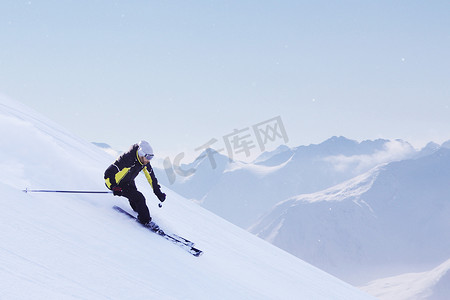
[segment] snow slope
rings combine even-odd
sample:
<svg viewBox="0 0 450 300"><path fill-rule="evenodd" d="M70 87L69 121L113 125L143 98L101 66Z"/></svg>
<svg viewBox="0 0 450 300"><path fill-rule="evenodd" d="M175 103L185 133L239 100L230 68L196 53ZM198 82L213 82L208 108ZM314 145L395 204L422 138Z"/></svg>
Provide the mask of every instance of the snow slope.
<svg viewBox="0 0 450 300"><path fill-rule="evenodd" d="M300 195L281 202L255 224L252 228L252 232L306 261L351 283L362 284L370 280L434 267L449 258L450 248L450 168L450 149L443 148L431 155L382 165L349 181L317 193Z"/></svg>
<svg viewBox="0 0 450 300"><path fill-rule="evenodd" d="M169 196L161 210L142 177L137 184L147 196L152 216L162 227L191 239L206 253L200 258L193 257L174 245L140 227L135 223L111 209L114 204L127 208L126 200L110 195L88 195L39 193L27 194L20 190L26 187L31 188L83 189L104 190L103 172L112 159L99 148L72 135L57 125L18 103L0 97L0 135L2 139L0 150L0 187L2 191L0 199L0 228L2 235L0 246L0 283L1 297L5 299L296 299L373 299L365 293L269 244L233 225L163 187Z"/></svg>
<svg viewBox="0 0 450 300"><path fill-rule="evenodd" d="M410 273L382 279L376 280L361 288L381 300L448 300L450 297L450 259L432 270L418 273Z"/></svg>

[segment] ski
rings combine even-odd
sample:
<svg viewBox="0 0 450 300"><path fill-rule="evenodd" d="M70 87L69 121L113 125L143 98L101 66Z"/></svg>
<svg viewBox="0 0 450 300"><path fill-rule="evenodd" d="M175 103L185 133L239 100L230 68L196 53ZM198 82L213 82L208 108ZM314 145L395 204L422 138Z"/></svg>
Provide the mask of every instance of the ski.
<svg viewBox="0 0 450 300"><path fill-rule="evenodd" d="M145 228L159 235L184 249L191 254L197 257L198 257L204 253L200 250L194 247L194 243L178 235L165 233L163 230L159 229L155 231L155 230L149 227L145 226L137 221L137 218L131 214L120 207L119 206L115 206L112 208L123 214L124 214L130 218L133 219L139 224Z"/></svg>
<svg viewBox="0 0 450 300"><path fill-rule="evenodd" d="M195 243L180 236L176 234L170 234L174 237L188 246L193 247L194 247Z"/></svg>

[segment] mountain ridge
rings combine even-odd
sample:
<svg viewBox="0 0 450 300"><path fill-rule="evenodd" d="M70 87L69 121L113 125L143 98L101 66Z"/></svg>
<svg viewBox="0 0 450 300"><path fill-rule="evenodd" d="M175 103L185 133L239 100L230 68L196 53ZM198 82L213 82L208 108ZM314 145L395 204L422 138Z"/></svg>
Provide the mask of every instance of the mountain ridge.
<svg viewBox="0 0 450 300"><path fill-rule="evenodd" d="M383 139L369 140L359 142L342 137L332 137L321 143L292 148L281 146L271 152L265 152L252 163L243 163L229 160L226 156L216 152L213 157L220 162L219 167L215 167L204 156L200 163L192 168L196 171L187 178L173 182L168 182L165 170L158 169L154 170L163 183L187 198L195 199L204 207L243 228L248 228L269 209L279 201L299 194L316 192L345 181L365 172L382 163L414 157L417 153L409 143L399 140L391 141Z"/></svg>
<svg viewBox="0 0 450 300"><path fill-rule="evenodd" d="M450 234L444 228L449 228L450 204L447 199L449 192L450 171L446 169L450 162L450 150L443 148L429 156L389 163L375 168L368 172L324 191L296 196L280 202L251 228L252 232L293 254L347 281L361 284L359 273L371 273L371 268L375 276L384 277L390 272L404 273L422 265L433 266L446 259L450 248ZM368 276L368 280L377 278Z"/></svg>

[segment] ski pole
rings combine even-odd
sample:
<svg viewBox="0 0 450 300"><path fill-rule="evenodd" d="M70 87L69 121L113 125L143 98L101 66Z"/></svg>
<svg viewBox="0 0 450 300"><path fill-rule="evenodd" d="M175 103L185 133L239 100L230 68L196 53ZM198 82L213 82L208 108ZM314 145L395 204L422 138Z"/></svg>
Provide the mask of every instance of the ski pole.
<svg viewBox="0 0 450 300"><path fill-rule="evenodd" d="M21 191L28 193L40 192L55 193L86 193L99 194L103 194L114 193L111 191L87 191L77 190L79 191L73 190L37 190L25 188L27 189Z"/></svg>

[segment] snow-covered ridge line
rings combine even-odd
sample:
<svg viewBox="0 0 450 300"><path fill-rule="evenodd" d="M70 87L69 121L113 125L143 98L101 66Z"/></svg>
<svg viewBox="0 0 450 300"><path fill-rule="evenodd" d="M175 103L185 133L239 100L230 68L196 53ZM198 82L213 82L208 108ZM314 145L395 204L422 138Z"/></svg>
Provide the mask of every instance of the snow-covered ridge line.
<svg viewBox="0 0 450 300"><path fill-rule="evenodd" d="M375 296L381 300L408 300L412 299L421 300L429 299L442 300L448 299L450 292L450 259L435 268L429 271L417 273L409 273L381 279L376 280L360 288L363 290Z"/></svg>
<svg viewBox="0 0 450 300"><path fill-rule="evenodd" d="M300 195L287 200L286 201L294 200L296 202L306 202L329 201L337 201L350 200L356 203L358 203L361 196L371 188L378 175L383 168L387 164L383 164L365 173L355 177L349 180L320 192L313 193Z"/></svg>

